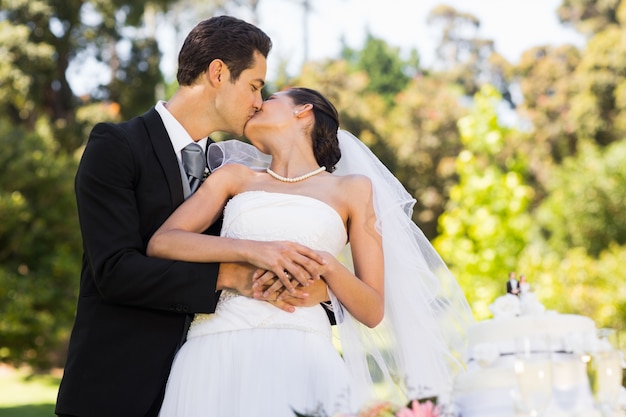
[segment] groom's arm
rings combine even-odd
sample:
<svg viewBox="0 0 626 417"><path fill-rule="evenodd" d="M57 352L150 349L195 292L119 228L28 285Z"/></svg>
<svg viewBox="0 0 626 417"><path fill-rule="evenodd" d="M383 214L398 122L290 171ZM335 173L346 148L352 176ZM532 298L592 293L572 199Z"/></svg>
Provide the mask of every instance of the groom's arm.
<svg viewBox="0 0 626 417"><path fill-rule="evenodd" d="M135 120L122 126L102 123L94 127L82 156L75 180L77 206L85 254L81 294L88 296L99 296L105 303L168 311L213 312L219 296L215 289L219 264L181 262L147 257L145 253L146 240L158 223L168 215L172 199L165 176L158 168L157 160L152 154L152 145Z"/></svg>

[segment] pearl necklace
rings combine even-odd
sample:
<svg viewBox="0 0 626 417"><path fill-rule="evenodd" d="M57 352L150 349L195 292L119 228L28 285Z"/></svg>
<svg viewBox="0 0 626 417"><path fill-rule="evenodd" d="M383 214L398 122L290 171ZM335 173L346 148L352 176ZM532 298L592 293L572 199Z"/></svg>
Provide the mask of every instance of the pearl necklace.
<svg viewBox="0 0 626 417"><path fill-rule="evenodd" d="M269 168L265 169L267 173L274 178L280 181L290 183L298 182L309 178L318 174L326 170L325 166L322 166L315 170L300 176L292 178L284 177L276 173Z"/></svg>

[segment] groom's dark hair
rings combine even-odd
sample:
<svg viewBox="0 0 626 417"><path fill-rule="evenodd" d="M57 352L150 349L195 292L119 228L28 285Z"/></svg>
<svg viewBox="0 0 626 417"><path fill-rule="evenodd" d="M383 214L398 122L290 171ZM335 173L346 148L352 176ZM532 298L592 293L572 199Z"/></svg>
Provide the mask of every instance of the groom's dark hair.
<svg viewBox="0 0 626 417"><path fill-rule="evenodd" d="M245 21L229 16L217 16L202 21L195 26L187 36L179 53L177 79L180 86L192 85L200 75L206 71L210 63L216 59L221 59L227 66L230 72L232 82L236 81L244 70L254 66L254 54L257 50L266 59L272 47L271 39L259 28Z"/></svg>
<svg viewBox="0 0 626 417"><path fill-rule="evenodd" d="M328 172L333 172L336 164L341 157L337 135L339 127L339 118L338 113L335 107L329 100L316 90L300 87L287 89L287 93L295 105L311 104L313 107L313 112L315 121L311 129L311 135L314 153L317 163L321 166L325 166Z"/></svg>

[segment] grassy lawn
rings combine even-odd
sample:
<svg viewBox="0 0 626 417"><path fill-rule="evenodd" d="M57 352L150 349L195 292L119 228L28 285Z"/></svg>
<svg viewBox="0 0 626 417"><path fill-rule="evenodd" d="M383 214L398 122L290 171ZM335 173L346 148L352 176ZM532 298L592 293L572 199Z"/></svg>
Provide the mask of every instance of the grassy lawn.
<svg viewBox="0 0 626 417"><path fill-rule="evenodd" d="M49 417L54 416L54 406L56 399L58 386L60 379L58 376L46 375L41 375L31 376L26 370L16 370L12 368L0 366L0 417Z"/></svg>

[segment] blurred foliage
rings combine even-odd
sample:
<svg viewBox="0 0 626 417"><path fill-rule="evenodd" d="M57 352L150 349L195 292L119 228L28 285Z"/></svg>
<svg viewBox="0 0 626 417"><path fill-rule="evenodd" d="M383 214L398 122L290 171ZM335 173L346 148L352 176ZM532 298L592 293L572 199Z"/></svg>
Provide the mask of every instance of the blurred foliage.
<svg viewBox="0 0 626 417"><path fill-rule="evenodd" d="M560 21L564 23L572 26L582 33L589 36L602 31L609 26L618 23L618 8L624 8L623 0L604 0L600 1L594 0L563 0L557 10L557 14Z"/></svg>
<svg viewBox="0 0 626 417"><path fill-rule="evenodd" d="M563 256L569 248L578 247L583 248L589 256L597 257L605 250L613 245L626 245L626 212L625 208L626 196L626 141L621 141L602 149L592 143L583 143L579 153L552 170L549 183L548 194L537 211L537 221L543 228L550 247ZM561 219L576 219L576 221L562 222Z"/></svg>
<svg viewBox="0 0 626 417"><path fill-rule="evenodd" d="M577 149L563 163L547 169L547 195L537 211L537 218L546 242L546 246L530 245L522 258L528 260L527 264L537 268L537 275L542 277L540 294L554 309L591 316L601 326L626 330L626 295L622 283L626 281L626 271L619 266L625 258L626 220L624 210L626 198L626 132L625 128L626 84L625 52L626 48L626 2L619 0L598 2L586 0L564 0L558 11L561 18L588 36L588 42L573 73L573 84L570 113L565 119L576 135Z"/></svg>
<svg viewBox="0 0 626 417"><path fill-rule="evenodd" d="M571 45L532 47L513 66L496 49L493 40L479 37L480 21L473 15L444 5L431 11L428 23L439 33L437 66L423 68L416 50L403 58L399 49L368 33L361 48L344 47L338 57L307 63L296 76L288 75L284 66L275 80L268 80L267 91L298 85L319 89L337 105L342 127L360 137L401 181L416 199L414 218L446 260L467 294L477 318L489 318L489 304L504 291L508 271L526 274L539 298L552 310L588 315L600 325L626 329L626 274L620 264L626 257L626 124L626 1L563 0L558 12L560 19L585 34L589 41L582 51ZM159 98L171 96L177 82L164 85L159 65L162 53L155 39L156 23L171 25L179 38L202 16L248 10L255 19L260 0L144 0L132 2L125 0L0 0L0 144L3 150L0 157L0 361L43 368L62 365L76 301L81 251L73 192L73 177L82 148L92 126L102 120L119 121L144 112ZM79 68L95 60L109 78L86 95L78 98L65 77L71 64ZM511 93L519 88L521 99Z"/></svg>
<svg viewBox="0 0 626 417"><path fill-rule="evenodd" d="M168 1L127 3L120 1L0 0L0 52L3 57L0 63L0 154L0 294L0 361L15 364L28 364L36 368L60 366L64 363L65 347L73 320L80 268L81 244L74 199L73 179L82 147L93 124L99 121L120 119L121 106L134 113L147 110L155 101L155 85L160 81L159 54L154 38L137 31L129 35L128 28L139 23L148 5L164 6ZM70 63L85 60L88 56L109 64L119 77L109 85L100 87L91 97L79 98L72 91L66 75ZM125 42L131 42L130 55L118 54L117 49L123 50ZM117 57L120 65L114 66Z"/></svg>
<svg viewBox="0 0 626 417"><path fill-rule="evenodd" d="M610 26L589 40L586 51L577 68L575 81L578 88L572 102L572 119L578 135L583 138L589 138L601 145L607 145L615 141L622 140L626 134L626 27Z"/></svg>
<svg viewBox="0 0 626 417"><path fill-rule="evenodd" d="M156 40L152 38L132 40L130 54L117 71L116 75L109 85L110 92L109 101L119 104L122 119L128 119L143 113L155 103L155 87L161 84L163 80L159 67L161 55Z"/></svg>
<svg viewBox="0 0 626 417"><path fill-rule="evenodd" d="M79 274L81 244L73 192L73 176L76 166L76 159L62 150L52 135L48 121L44 118L37 122L34 130L28 132L25 128L12 126L5 118L0 118L0 164L4 173L0 178L0 324L1 343L0 360L15 363L26 363L41 368L57 365L64 355L64 344L67 339L74 312L76 288Z"/></svg>
<svg viewBox="0 0 626 417"><path fill-rule="evenodd" d="M529 156L532 172L540 184L546 181L546 172L540 170L555 163L560 163L565 157L573 155L576 151L577 134L575 124L570 115L571 100L579 87L574 80L574 72L580 61L580 51L568 44L558 47L540 46L529 49L523 53L515 71L523 98L518 108L519 115L530 122L533 129L533 135L529 136L524 150Z"/></svg>
<svg viewBox="0 0 626 417"><path fill-rule="evenodd" d="M524 182L526 167L522 159L514 155L502 160L501 155L511 134L508 128L500 126L494 104L502 98L493 87L485 86L476 96L471 113L458 121L464 148L456 159L456 168L459 183L452 188L449 201L440 219L441 233L433 242L464 290L477 318L489 317L488 304L504 292L507 272L516 270L519 256L530 240L533 222L528 210L534 194L533 189Z"/></svg>
<svg viewBox="0 0 626 417"><path fill-rule="evenodd" d="M472 96L477 93L481 86L488 83L498 88L504 99L513 105L507 81L512 70L511 66L504 57L496 52L493 39L482 38L478 36L481 23L476 16L443 4L433 8L428 15L427 22L438 30L441 35L436 48L436 61L435 68L448 80L461 86L466 95Z"/></svg>
<svg viewBox="0 0 626 417"><path fill-rule="evenodd" d="M438 233L438 220L443 211L451 188L457 180L454 164L454 159L462 149L461 139L455 122L468 112L459 101L463 92L459 86L448 82L434 74L414 77L403 92L396 97L396 105L389 113L381 130L382 135L393 151L396 162L394 173L416 199L417 203L414 209L414 220L422 229L428 238L433 239Z"/></svg>
<svg viewBox="0 0 626 417"><path fill-rule="evenodd" d="M536 242L527 247L519 259L520 270L531 278L531 287L548 308L562 313L579 314L591 317L599 328L604 327L614 328L624 334L626 319L626 290L623 284L626 280L626 274L623 267L623 261L626 257L626 247L612 244L597 257L590 256L583 247L570 247L562 254L551 250L547 247Z"/></svg>
<svg viewBox="0 0 626 417"><path fill-rule="evenodd" d="M356 51L346 47L342 50L342 57L351 63L352 71L356 72L361 71L365 72L368 76L369 82L364 91L381 96L387 100L388 104L391 104L396 95L405 89L410 79L409 73L416 73L419 69L419 62L403 62L400 57L399 52L399 48L393 48L383 40L368 34L362 50Z"/></svg>

